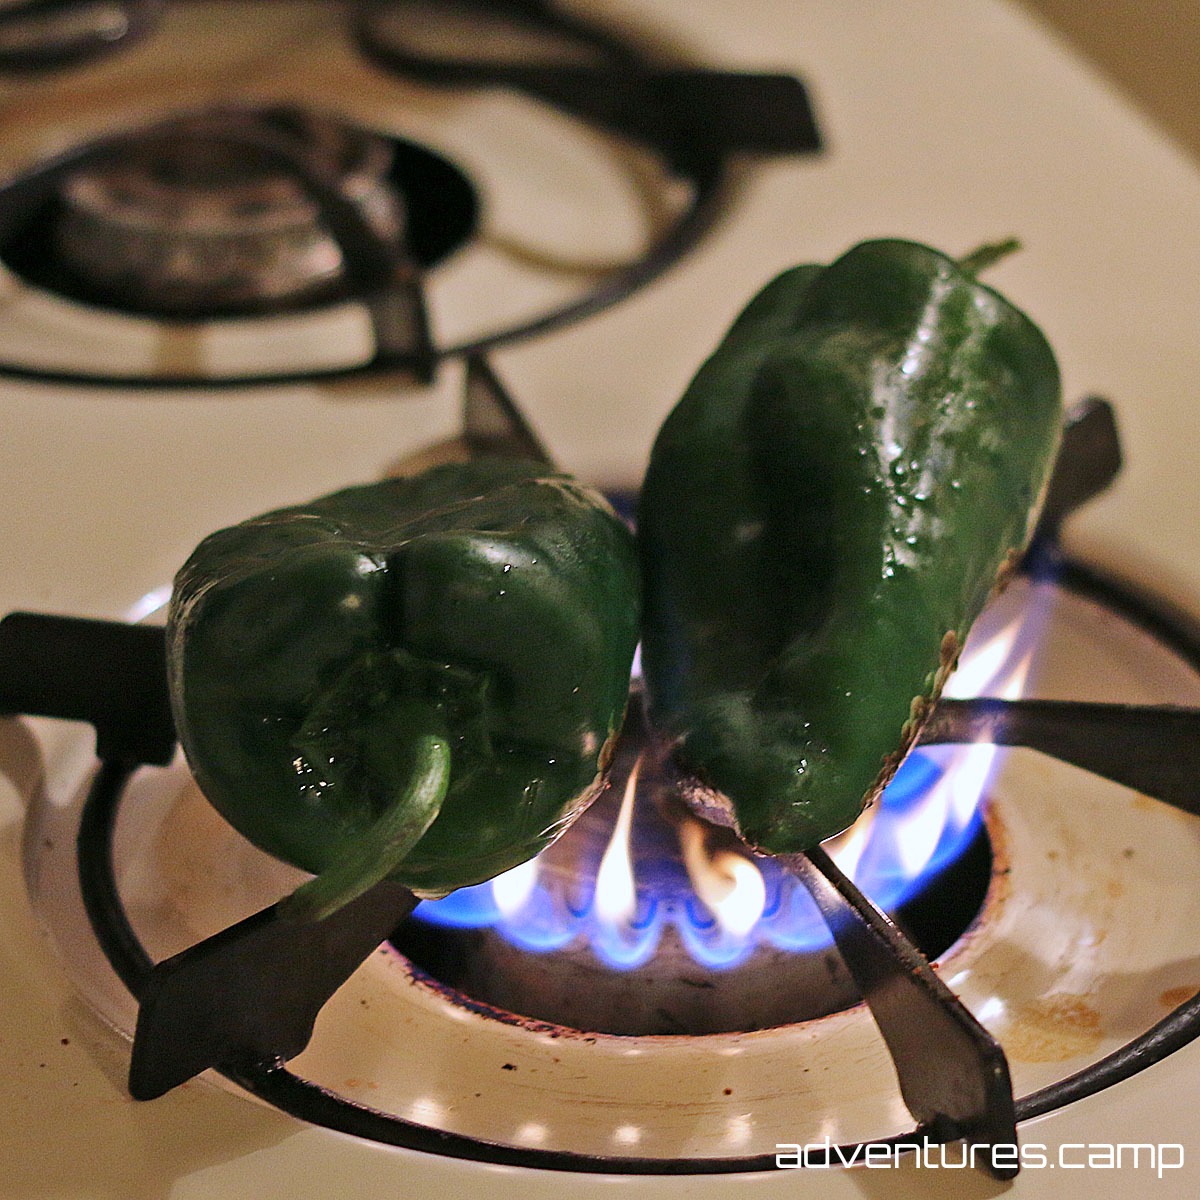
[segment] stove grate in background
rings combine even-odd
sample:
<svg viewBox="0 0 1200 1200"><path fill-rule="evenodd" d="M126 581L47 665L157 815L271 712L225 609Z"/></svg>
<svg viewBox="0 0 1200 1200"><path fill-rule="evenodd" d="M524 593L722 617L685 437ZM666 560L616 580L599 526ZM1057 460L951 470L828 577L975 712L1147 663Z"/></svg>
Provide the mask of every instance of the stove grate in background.
<svg viewBox="0 0 1200 1200"><path fill-rule="evenodd" d="M805 85L792 75L735 73L665 62L614 33L535 0L374 0L352 7L351 34L360 51L383 70L436 87L505 87L645 147L686 190L688 198L642 256L603 277L572 299L459 344L436 345L430 337L424 294L428 268L473 230L478 207L471 183L451 164L421 146L391 138L400 163L391 176L408 209L409 236L391 239L367 220L336 175L323 170L277 128L249 113L213 112L211 136L229 146L256 150L301 187L344 259L345 291L367 306L374 350L364 362L345 365L252 373L88 371L0 359L0 376L122 389L260 386L397 373L428 381L439 361L549 332L603 311L657 278L693 249L725 207L733 162L741 156L814 153L822 144ZM41 288L93 304L98 297L57 261L52 231L62 206L61 191L69 180L163 134L161 125L86 142L0 185L0 260ZM87 17L101 15L92 0L41 0L0 11L0 71L25 73L62 67L152 32L166 1L102 7L125 15L116 27L95 32ZM477 53L498 41L521 47L521 57ZM450 43L430 45L431 29L450 24ZM212 313L172 311L171 319L202 320ZM70 53L59 52L68 28L78 33ZM489 37L499 24L505 36Z"/></svg>

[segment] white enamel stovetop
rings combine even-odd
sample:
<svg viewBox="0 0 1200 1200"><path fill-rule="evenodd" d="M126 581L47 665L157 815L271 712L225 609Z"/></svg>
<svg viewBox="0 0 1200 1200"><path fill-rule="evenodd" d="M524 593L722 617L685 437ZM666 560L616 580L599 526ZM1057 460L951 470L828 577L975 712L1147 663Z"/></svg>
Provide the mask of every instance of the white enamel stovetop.
<svg viewBox="0 0 1200 1200"><path fill-rule="evenodd" d="M823 158L774 162L749 171L733 208L696 255L634 299L574 329L496 354L494 362L562 463L588 478L612 479L643 459L657 424L740 304L774 272L797 261L827 259L866 235L906 235L961 253L983 241L1015 233L1026 247L988 277L1040 321L1060 353L1067 398L1102 392L1118 404L1128 464L1117 489L1077 518L1067 536L1086 557L1138 574L1200 614L1200 170L1019 10L998 1L921 0L898 6L858 0L607 0L603 7L680 40L713 66L799 71L810 85L829 148ZM128 1050L77 998L28 905L20 868L22 800L39 768L55 790L54 734L0 720L0 1044L0 1196L54 1200L207 1200L387 1196L417 1200L456 1195L532 1200L566 1197L994 1196L1002 1186L964 1172L845 1171L666 1180L578 1177L487 1167L382 1148L312 1128L199 1082L149 1104L132 1103L122 1090ZM123 396L0 382L0 613L20 609L119 617L168 580L193 543L211 529L268 507L377 475L390 461L442 432L452 420L457 382L449 370L438 387L401 403L379 386L325 391L302 387L240 395ZM1047 1143L1180 1142L1189 1161L1165 1180L1104 1170L1024 1172L1007 1191L1014 1196L1194 1196L1200 1176L1200 1047L1191 1047L1113 1089L1022 1128L1024 1138ZM19 160L21 112L3 117L9 159Z"/></svg>

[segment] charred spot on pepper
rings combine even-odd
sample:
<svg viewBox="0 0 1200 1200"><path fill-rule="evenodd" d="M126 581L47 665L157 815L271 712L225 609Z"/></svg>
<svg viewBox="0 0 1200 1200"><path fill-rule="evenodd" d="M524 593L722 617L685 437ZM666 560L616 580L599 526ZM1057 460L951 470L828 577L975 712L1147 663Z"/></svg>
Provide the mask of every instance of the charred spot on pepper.
<svg viewBox="0 0 1200 1200"><path fill-rule="evenodd" d="M993 594L997 595L1004 591L1019 571L1024 557L1024 547L1012 546L1008 551L997 569L993 585Z"/></svg>

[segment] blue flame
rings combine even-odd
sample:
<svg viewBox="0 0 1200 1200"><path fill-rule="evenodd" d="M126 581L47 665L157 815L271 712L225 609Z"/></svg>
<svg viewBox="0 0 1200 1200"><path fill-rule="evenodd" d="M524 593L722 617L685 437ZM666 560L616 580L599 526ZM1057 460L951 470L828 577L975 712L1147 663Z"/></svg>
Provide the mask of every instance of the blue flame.
<svg viewBox="0 0 1200 1200"><path fill-rule="evenodd" d="M541 875L515 912L505 913L497 903L491 882L460 890L441 900L422 902L416 916L432 924L461 928L492 927L514 945L531 952L551 952L585 937L597 958L616 969L632 969L650 960L669 926L697 962L716 971L738 965L761 944L796 952L816 951L830 944L830 933L805 888L770 858L753 859L763 876L766 898L761 916L749 934L730 933L695 893L682 862L649 837L645 852L636 855L637 909L629 920L618 923L602 921L595 916L590 893L573 901ZM935 747L910 754L885 792L853 875L861 888L885 911L891 911L910 900L960 856L980 829L982 819L977 808L964 820L955 820L952 806L929 856L915 876L902 853L902 835L909 819L915 817L947 774L951 759Z"/></svg>

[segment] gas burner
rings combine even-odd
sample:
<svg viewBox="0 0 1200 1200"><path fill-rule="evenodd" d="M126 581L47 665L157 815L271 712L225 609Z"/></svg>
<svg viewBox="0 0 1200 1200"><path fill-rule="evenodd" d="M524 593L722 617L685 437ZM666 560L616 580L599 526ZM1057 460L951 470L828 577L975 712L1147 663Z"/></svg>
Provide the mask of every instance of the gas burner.
<svg viewBox="0 0 1200 1200"><path fill-rule="evenodd" d="M61 186L62 215L54 230L54 243L63 269L80 281L80 295L130 311L192 318L281 308L345 296L344 258L335 240L321 227L321 209L271 147L285 148L350 198L371 230L386 244L399 244L404 232L403 198L392 188L393 148L388 140L328 115L286 108L220 109L183 116L126 139L106 159L68 175Z"/></svg>
<svg viewBox="0 0 1200 1200"><path fill-rule="evenodd" d="M862 997L803 884L771 858L753 855L728 828L705 824L682 804L669 776L655 773L637 738L626 738L606 791L562 838L533 860L494 880L424 904L391 937L392 946L432 980L485 1006L570 1028L620 1036L689 1036L746 1032L809 1021L859 1004ZM886 795L879 819L868 823L882 834L857 876L865 892L884 907L928 960L936 959L960 938L979 914L992 876L992 857L984 824L974 819L915 873L883 846L907 824L920 820L918 801L929 801L942 773L925 752L912 755ZM627 721L635 730L643 720L641 692L634 690ZM907 879L903 895L893 885Z"/></svg>
<svg viewBox="0 0 1200 1200"><path fill-rule="evenodd" d="M1151 1065L1200 1034L1200 1004L1185 974L1200 918L1188 881L1195 873L1196 839L1180 836L1180 813L1093 776L1020 758L989 786L994 862L980 919L940 959L937 976L819 850L802 873L835 933L840 951L870 1006L752 1032L656 1037L613 1036L507 1012L432 979L391 948L367 949L412 907L392 884L366 896L319 935L279 926L259 904L292 888L300 875L254 851L215 818L182 766L136 766L171 754L169 722L154 739L148 714L159 705L162 640L156 628L11 616L1 625L5 679L56 693L44 708L96 720L104 764L68 807L48 806L31 814L31 888L43 918L73 961L85 994L117 1028L133 1032L133 994L144 1006L168 1001L167 1058L139 1064L144 1084L223 1044L221 1073L238 1086L309 1122L430 1153L543 1168L642 1174L771 1170L776 1142L816 1144L828 1133L839 1143L953 1139L1016 1144L1011 1120L1026 1120L1083 1098ZM933 740L966 740L981 723L997 738L1089 765L1119 751L1130 783L1195 815L1196 710L1063 701L958 701L942 709ZM1200 637L1153 605L1062 560L1056 583L1028 581L1056 615L1047 633L1058 687L1077 679L1081 647L1088 647L1089 681L1167 680L1174 696L1200 696ZM231 1053L226 1041L272 1028L278 1055ZM314 1000L353 968L361 954L365 963L327 1003L311 1043ZM125 986L110 980L89 948L89 921ZM496 1074L529 1071L535 1086L496 1089ZM295 968L320 947L326 976ZM458 1063L451 1079L431 1077L424 1063ZM1082 967L1055 947L1093 946ZM1131 962L1145 978L1147 994L1129 993ZM570 1085L569 1122L559 1119L564 1079ZM751 1094L754 1132L738 1125ZM904 1105L919 1116L919 1130L908 1134ZM1147 904L1165 918L1147 928ZM998 1039L966 1013L965 1000ZM690 1070L698 1055L712 1070Z"/></svg>
<svg viewBox="0 0 1200 1200"><path fill-rule="evenodd" d="M95 958L93 936L127 991L90 966L83 990L114 1026L135 1032L130 1078L131 1095L152 1100L208 1067L298 1118L382 1142L465 1158L562 1170L652 1174L772 1170L775 1144L797 1139L798 1096L816 1107L809 1145L830 1133L840 1142L968 1139L979 1147L1016 1145L1016 1124L1124 1079L1200 1035L1200 998L1160 971L1154 993L1131 1000L1113 981L1135 944L1151 957L1141 902L1169 891L1187 929L1196 903L1169 882L1188 879L1195 846L1174 834L1173 813L1200 814L1194 786L1200 707L1065 700L942 699L922 736L921 746L969 744L972 755L1002 744L1030 748L1083 770L1073 777L1018 765L1016 783L986 781L993 865L981 867L987 893L978 917L940 958L940 974L822 848L776 861L812 899L863 1006L746 1032L691 1033L672 1037L616 1036L508 1011L431 978L383 941L412 911L417 897L386 880L322 921L284 919L269 896L291 891L301 874L265 858L215 818L174 753L161 628L14 613L0 623L3 710L82 718L95 724L101 766L68 806L38 808L28 826L30 892L56 938L79 963ZM1060 520L1109 481L1118 464L1110 409L1091 401L1072 413L1026 573L989 611L1005 630L1031 611L1049 626L1037 653L1045 676L1073 693L1080 687L1079 644L1091 646L1084 681L1103 695L1111 681L1168 681L1172 695L1200 695L1200 636L1193 627L1062 557L1053 538ZM531 453L537 443L487 364L471 360L462 435L441 447L445 453ZM714 1107L709 1076L683 1067L696 1054L739 1061L758 1085L754 1129L733 1118L744 1100L715 1105L719 1121L699 1154L690 1148L695 1113ZM508 1094L501 1109L484 1100L488 1066L517 1071L519 1061L572 1083L571 1122L563 1126L533 1097ZM1109 812L1099 853L1110 875L1099 930L1093 885L1080 888L1061 860L1080 855L1079 821L1102 808ZM1028 969L1047 919L1068 943L1102 945L1086 979L1069 962ZM449 1046L473 1045L457 1079L440 1083L425 1078L411 1046ZM636 722L616 768L636 782L640 759ZM829 1065L847 1060L857 1069L827 1093ZM369 1107L353 1091L364 1076L378 1089ZM1112 806L1121 786L1144 793L1132 806ZM1001 1178L1017 1168L985 1157L981 1164ZM1109 1003L1118 1004L1121 1020L1105 1027ZM919 1127L906 1135L905 1108ZM871 1017L888 1051L880 1056ZM677 1108L682 1122L656 1119ZM77 845L77 861L56 847Z"/></svg>

